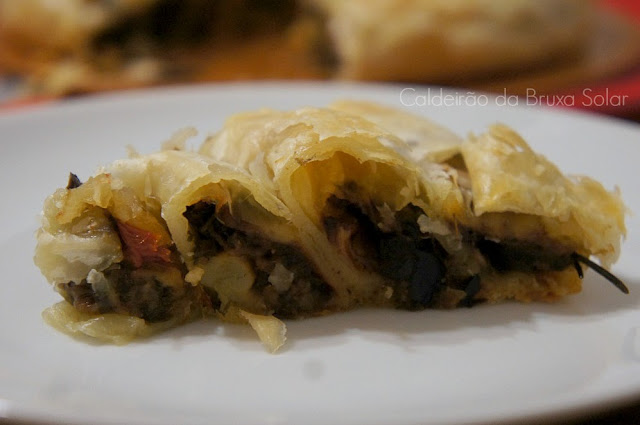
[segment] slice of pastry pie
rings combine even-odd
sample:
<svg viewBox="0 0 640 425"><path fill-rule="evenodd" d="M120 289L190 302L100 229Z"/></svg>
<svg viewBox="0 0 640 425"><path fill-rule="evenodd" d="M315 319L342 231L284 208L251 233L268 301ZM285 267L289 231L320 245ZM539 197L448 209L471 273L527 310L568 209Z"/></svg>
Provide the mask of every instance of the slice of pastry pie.
<svg viewBox="0 0 640 425"><path fill-rule="evenodd" d="M593 267L619 287L627 288L604 269L616 260L624 231L624 206L617 192L609 192L591 178L567 178L508 128L496 125L483 135L465 140L422 118L377 105L343 101L328 108L305 108L288 112L263 110L231 116L221 130L203 143L199 153L171 150L118 161L81 183L75 176L45 202L35 259L42 272L66 301L46 313L49 320L65 330L119 342L209 314L231 321L248 321L273 350L283 343L283 319L302 318L367 306L407 309L448 308L508 300L549 301L581 290L582 265ZM399 121L404 129L398 136L392 132ZM588 259L598 257L602 267Z"/></svg>

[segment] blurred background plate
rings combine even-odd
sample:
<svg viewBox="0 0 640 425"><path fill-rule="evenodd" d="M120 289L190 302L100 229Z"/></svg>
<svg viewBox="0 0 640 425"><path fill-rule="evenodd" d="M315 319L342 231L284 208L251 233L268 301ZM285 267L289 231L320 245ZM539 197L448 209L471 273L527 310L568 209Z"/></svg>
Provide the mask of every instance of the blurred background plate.
<svg viewBox="0 0 640 425"><path fill-rule="evenodd" d="M460 67L460 73L450 73L444 76L410 80L417 84L437 84L458 89L488 91L500 94L527 96L549 105L583 109L633 119L640 119L640 3L635 0L594 0L597 9L592 27L581 49L569 52L562 57L514 66L477 74L463 72L464 66ZM6 46L16 47L16 54L5 54L7 70L13 64L27 73L34 72L27 80L21 72L6 73L0 85L0 108L22 107L49 101L65 96L108 90L120 90L137 86L212 81L265 80L324 80L332 78L323 65L313 61L326 54L312 49L314 30L307 28L304 22L282 32L260 34L256 37L242 38L240 43L205 44L200 51L166 53L170 62L175 61L173 67L188 66L195 57L198 61L187 77L174 76L166 80L131 80L118 73L104 76L89 75L85 81L73 81L73 72L83 73L77 69L69 74L65 64L42 86L41 63L46 63L48 56L58 54L47 50L30 52L21 47L21 42L33 42L33 34L12 43L10 38L5 39ZM135 75L146 70L152 74L156 68L147 59L135 62ZM430 55L428 44L423 57L413 59L422 62ZM45 1L34 1L30 4L47 5Z"/></svg>

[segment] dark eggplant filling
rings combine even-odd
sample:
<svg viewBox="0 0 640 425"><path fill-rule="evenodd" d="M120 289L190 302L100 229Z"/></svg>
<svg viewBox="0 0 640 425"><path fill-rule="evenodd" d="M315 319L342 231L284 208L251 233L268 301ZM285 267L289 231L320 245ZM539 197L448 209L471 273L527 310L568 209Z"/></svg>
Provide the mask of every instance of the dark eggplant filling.
<svg viewBox="0 0 640 425"><path fill-rule="evenodd" d="M357 203L332 195L327 201L323 215L324 229L330 241L361 268L373 271L389 279L393 292L392 300L397 307L414 310L432 306L436 295L446 287L465 292L460 306L470 306L483 300L475 299L481 285L479 273L471 274L462 270L435 237L421 233L417 220L424 212L417 207L410 205L396 213L392 229L373 203ZM588 265L624 292L628 291L620 280L587 259L558 244L537 244L532 242L512 240L495 241L466 229L462 234L462 242L481 254L483 264L490 264L493 269L499 272L517 271L533 273L565 270L569 267L575 267L581 277L580 263ZM354 188L345 184L342 192L353 199Z"/></svg>
<svg viewBox="0 0 640 425"><path fill-rule="evenodd" d="M71 282L57 285L58 290L78 311L95 314L106 313L117 313L140 317L149 322L158 322L167 320L177 315L183 315L196 294L196 290L190 285L183 285L183 275L178 269L170 271L167 266L158 265L145 268L143 272L125 263L112 266L103 272L106 279L103 286L97 287L89 283L86 279L79 283ZM177 285L169 285L154 276L164 273L176 281Z"/></svg>
<svg viewBox="0 0 640 425"><path fill-rule="evenodd" d="M437 240L422 236L417 221L418 216L423 213L415 207L409 206L396 214L394 229L385 232L376 224L382 221L380 214L373 205L358 205L350 201L331 195L325 207L323 223L328 239L347 255L359 266L388 278L393 289L393 301L397 307L413 310L430 306L436 293L446 285L446 266L447 254Z"/></svg>
<svg viewBox="0 0 640 425"><path fill-rule="evenodd" d="M190 234L195 244L194 259L208 259L224 252L243 257L249 261L256 277L251 290L264 300L267 311L254 313L265 314L273 314L278 317L289 318L313 315L322 311L331 297L333 290L322 278L313 265L297 247L272 241L261 235L258 229L254 229L246 223L240 222L231 215L227 204L218 208L215 203L201 201L188 207L184 214L190 225ZM290 286L284 290L276 288L269 279L278 263L292 275ZM221 308L213 289L207 288L207 292L212 299L214 308Z"/></svg>
<svg viewBox="0 0 640 425"><path fill-rule="evenodd" d="M127 246L127 242L119 232L126 257L122 262L113 265L102 272L104 278L98 278L99 282L89 283L86 278L79 282L57 283L57 289L78 311L95 314L104 313L119 313L139 317L151 322L165 321L176 315L182 315L196 297L198 291L184 281L186 270L180 261L177 253L173 247L168 248L168 257L164 258L147 254L137 254L135 250ZM122 228L114 223L114 230Z"/></svg>
<svg viewBox="0 0 640 425"><path fill-rule="evenodd" d="M475 236L476 246L489 262L493 268L500 272L511 271L534 272L551 270L556 271L563 270L573 265L573 258L571 250L564 249L559 246L544 246L530 242L503 240L499 242Z"/></svg>
<svg viewBox="0 0 640 425"><path fill-rule="evenodd" d="M73 173L69 173L68 182L66 188L67 190L76 188L81 186L82 184L81 180L79 179L77 175Z"/></svg>

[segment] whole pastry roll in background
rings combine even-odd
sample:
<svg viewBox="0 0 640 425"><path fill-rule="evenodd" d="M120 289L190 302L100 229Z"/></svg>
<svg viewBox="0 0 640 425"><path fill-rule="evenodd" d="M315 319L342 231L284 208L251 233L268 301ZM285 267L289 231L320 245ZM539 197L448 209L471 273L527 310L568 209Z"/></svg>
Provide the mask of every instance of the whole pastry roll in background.
<svg viewBox="0 0 640 425"><path fill-rule="evenodd" d="M379 0L367 1L309 0L326 18L326 28L339 64L338 75L352 79L444 82L452 80L452 76L460 81L507 72L518 72L531 67L545 66L578 54L586 46L590 32L594 27L594 10L592 2L580 0L544 0L540 1L520 0L411 0L407 1Z"/></svg>
<svg viewBox="0 0 640 425"><path fill-rule="evenodd" d="M22 76L30 93L60 95L182 82L249 79L336 79L390 81L409 81L465 86L548 70L562 70L566 64L580 64L580 68L592 69L591 62L606 63L614 59L614 67L599 67L600 76L588 74L587 78L602 78L602 74L620 72L626 64L608 56L590 57L594 40L601 36L599 20L604 14L590 0L376 0L372 1L306 0L267 1L261 0L121 0L108 2L24 0L0 0L0 68L4 74ZM615 20L606 27L623 28L624 24ZM631 50L625 50L631 61L639 56ZM574 75L574 83L581 83L585 75ZM616 44L626 45L627 32Z"/></svg>
<svg viewBox="0 0 640 425"><path fill-rule="evenodd" d="M326 108L304 108L292 111L261 110L234 115L195 152L187 152L177 143L165 151L115 162L82 183L75 176L45 202L35 259L45 276L67 300L47 312L48 320L64 330L120 342L209 314L228 321L249 322L273 351L283 343L284 325L279 319L303 318L367 306L415 310L458 307L505 301L551 301L581 290L582 265L592 267L622 290L627 287L605 270L617 259L625 229L625 209L619 194L586 177L565 177L553 164L535 152L510 128L495 125L484 134L464 139L423 118L367 102L343 101Z"/></svg>

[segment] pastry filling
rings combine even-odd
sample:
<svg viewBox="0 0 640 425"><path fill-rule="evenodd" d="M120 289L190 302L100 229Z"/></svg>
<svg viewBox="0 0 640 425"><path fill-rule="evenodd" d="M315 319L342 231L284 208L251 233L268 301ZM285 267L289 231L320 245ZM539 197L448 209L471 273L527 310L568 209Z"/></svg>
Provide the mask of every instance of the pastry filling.
<svg viewBox="0 0 640 425"><path fill-rule="evenodd" d="M183 316L198 296L198 290L183 281L186 271L179 258L174 246L158 246L152 234L118 221L111 217L111 231L118 233L123 247L124 255L123 261L112 265L100 272L92 270L86 279L78 282L57 283L56 288L78 311L95 314L104 313L117 313L130 315L142 318L150 322L164 321L176 316Z"/></svg>
<svg viewBox="0 0 640 425"><path fill-rule="evenodd" d="M446 287L464 292L463 305L482 300L473 300L480 287L480 276L491 268L497 272L520 271L534 273L563 270L576 264L572 251L552 241L547 241L542 238L537 242L510 240L496 240L469 230L454 231L442 223L436 226L437 233L423 232L420 223L429 220L421 209L412 205L407 206L397 212L393 212L387 207L361 201L349 189L349 200L333 195L328 198L323 213L323 226L329 240L358 267L380 274L389 280L389 286L393 288L392 301L398 308L419 309L431 306L437 294Z"/></svg>
<svg viewBox="0 0 640 425"><path fill-rule="evenodd" d="M139 317L151 322L164 321L176 316L182 316L184 312L190 308L191 302L197 291L193 288L184 284L182 271L177 267L162 265L155 265L136 268L126 261L112 266L103 272L95 273L78 283L72 282L57 285L57 289L78 311L95 314L104 313L119 313Z"/></svg>
<svg viewBox="0 0 640 425"><path fill-rule="evenodd" d="M323 311L332 294L333 290L320 275L313 264L297 246L275 242L267 238L257 229L247 223L236 220L232 215L227 204L218 207L214 202L202 201L188 207L184 214L190 225L190 232L195 244L194 259L206 269L208 264L214 264L218 266L212 273L229 276L227 280L233 282L234 288L228 288L228 284L215 279L207 279L203 277L203 286L211 298L213 307L217 309L225 309L225 298L229 299L241 308L257 314L272 314L280 318L301 317L317 314ZM231 272L230 270L239 268L242 272ZM206 282L213 280L212 285Z"/></svg>
<svg viewBox="0 0 640 425"><path fill-rule="evenodd" d="M118 234L124 258L101 271L91 270L86 278L79 282L56 283L56 288L78 311L95 314L111 312L132 315L153 323L183 316L195 305L210 307L223 313L230 304L252 313L287 318L295 318L316 315L328 310L334 291L299 247L294 244L278 242L268 238L258 227L233 217L228 203L219 205L211 201L201 201L186 208L185 214L194 246L194 262L202 272L200 285L191 285L186 268L173 243L162 242L162 236L115 218L105 209L95 207L85 213L96 230ZM349 189L328 197L322 215L322 225L329 241L358 267L380 275L388 281L390 303L398 308L414 310L430 307L445 288L461 292L459 304L469 306L483 300L476 298L484 273L516 271L538 273L563 270L573 266L582 278L581 264L588 265L624 292L629 291L620 280L588 259L541 235L538 240L517 240L492 238L470 229L456 229L444 223L433 223L417 206L409 205L396 212L385 205L362 201L355 184L350 184ZM72 177L67 189L79 187L81 183Z"/></svg>
<svg viewBox="0 0 640 425"><path fill-rule="evenodd" d="M110 265L102 271L91 270L86 278L79 282L70 281L56 284L56 290L80 312L95 314L106 313L118 313L139 317L151 322L165 321L174 317L184 317L199 296L199 289L185 283L186 270L173 244L164 242L162 236L128 222L118 220L105 209L93 206L85 211L83 217L76 219L77 224L72 227L72 232L82 237L91 237L92 232L101 232L118 235L123 253L123 260ZM71 173L66 189L71 190L81 187L82 183L75 174ZM158 226L163 226L158 219L149 214L147 220L153 220Z"/></svg>

